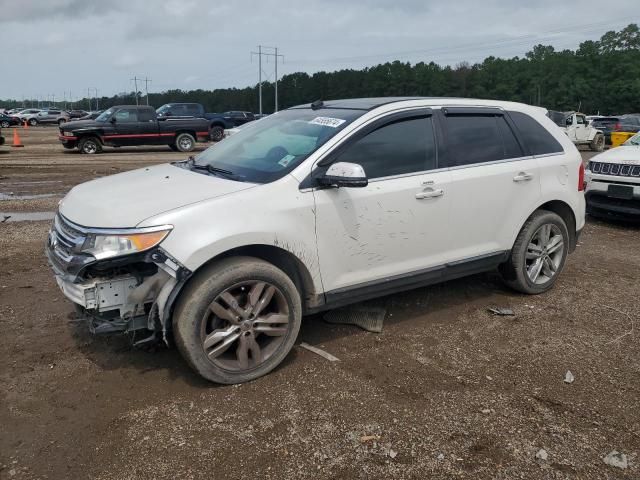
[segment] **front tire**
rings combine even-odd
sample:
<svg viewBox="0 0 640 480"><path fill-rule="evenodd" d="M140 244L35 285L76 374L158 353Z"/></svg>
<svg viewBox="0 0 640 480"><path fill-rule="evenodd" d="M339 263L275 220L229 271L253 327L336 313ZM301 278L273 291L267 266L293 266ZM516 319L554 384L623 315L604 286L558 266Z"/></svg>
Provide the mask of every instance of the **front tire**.
<svg viewBox="0 0 640 480"><path fill-rule="evenodd" d="M211 128L210 133L210 139L215 142L217 142L221 141L224 137L224 128L220 126L216 125Z"/></svg>
<svg viewBox="0 0 640 480"><path fill-rule="evenodd" d="M38 125L38 121L34 118L28 120L28 124L33 127Z"/></svg>
<svg viewBox="0 0 640 480"><path fill-rule="evenodd" d="M193 150L195 146L195 141L194 137L190 134L186 133L182 133L177 135L175 139L175 144L178 151L183 152L189 152Z"/></svg>
<svg viewBox="0 0 640 480"><path fill-rule="evenodd" d="M267 374L282 362L295 343L301 324L302 310L300 294L291 279L282 271L270 263L251 257L231 257L216 263L196 274L180 297L173 318L174 335L178 349L193 369L203 377L213 382L225 384L243 383Z"/></svg>
<svg viewBox="0 0 640 480"><path fill-rule="evenodd" d="M590 149L593 151L600 152L604 151L605 145L605 140L604 135L600 134L596 134L594 138L590 144Z"/></svg>
<svg viewBox="0 0 640 480"><path fill-rule="evenodd" d="M79 141L78 149L81 153L88 154L99 154L102 150L102 145L98 139L94 137L87 137Z"/></svg>
<svg viewBox="0 0 640 480"><path fill-rule="evenodd" d="M506 284L516 291L528 294L540 294L552 288L564 266L569 248L569 236L567 226L560 216L552 212L544 210L538 210L531 215L520 231L512 249L508 260L500 267L500 271Z"/></svg>

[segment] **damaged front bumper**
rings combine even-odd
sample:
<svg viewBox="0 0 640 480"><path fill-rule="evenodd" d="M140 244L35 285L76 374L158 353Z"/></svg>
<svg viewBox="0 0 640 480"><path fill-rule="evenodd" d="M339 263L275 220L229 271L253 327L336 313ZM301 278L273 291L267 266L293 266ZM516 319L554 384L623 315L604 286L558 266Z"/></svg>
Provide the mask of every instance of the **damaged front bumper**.
<svg viewBox="0 0 640 480"><path fill-rule="evenodd" d="M89 229L73 224L58 213L48 237L45 250L48 261L55 274L56 282L66 297L73 302L88 320L91 331L97 333L129 332L139 330L150 330L152 335L141 342L157 338L161 332L166 343L172 306L179 290L192 273L159 247L144 252L107 259L100 260L79 251Z"/></svg>

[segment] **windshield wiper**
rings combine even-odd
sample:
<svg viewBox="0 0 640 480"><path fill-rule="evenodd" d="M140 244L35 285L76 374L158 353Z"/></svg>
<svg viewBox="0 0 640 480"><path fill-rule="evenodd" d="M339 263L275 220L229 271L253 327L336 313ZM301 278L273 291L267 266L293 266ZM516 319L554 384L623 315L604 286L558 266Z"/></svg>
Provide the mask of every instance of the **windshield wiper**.
<svg viewBox="0 0 640 480"><path fill-rule="evenodd" d="M221 176L234 180L241 181L241 177L233 172L229 170L213 166L209 164L202 165L195 163L195 159L192 155L185 161L186 165L192 169L197 170L203 170L214 175Z"/></svg>

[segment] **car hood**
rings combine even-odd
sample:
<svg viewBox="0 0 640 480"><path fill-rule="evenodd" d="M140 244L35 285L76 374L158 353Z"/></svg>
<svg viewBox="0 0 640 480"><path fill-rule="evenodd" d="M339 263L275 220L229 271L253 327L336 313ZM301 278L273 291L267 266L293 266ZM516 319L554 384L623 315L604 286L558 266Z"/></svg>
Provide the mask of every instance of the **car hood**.
<svg viewBox="0 0 640 480"><path fill-rule="evenodd" d="M134 227L146 219L164 212L195 203L255 187L257 184L238 182L195 172L168 164L164 164L105 177L84 183L75 187L64 197L59 206L60 213L71 221L81 226L100 228L129 228Z"/></svg>
<svg viewBox="0 0 640 480"><path fill-rule="evenodd" d="M602 162L606 163L627 164L640 165L640 146L625 145L613 148L612 148L596 156L592 157L592 161Z"/></svg>

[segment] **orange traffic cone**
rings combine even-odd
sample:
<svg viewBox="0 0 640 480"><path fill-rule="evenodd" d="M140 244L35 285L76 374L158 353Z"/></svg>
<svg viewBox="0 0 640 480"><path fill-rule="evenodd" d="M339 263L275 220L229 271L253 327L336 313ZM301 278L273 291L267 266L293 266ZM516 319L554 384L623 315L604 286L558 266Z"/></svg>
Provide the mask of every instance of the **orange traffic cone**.
<svg viewBox="0 0 640 480"><path fill-rule="evenodd" d="M23 127L24 129L28 129L29 127L28 121L26 120L24 120Z"/></svg>
<svg viewBox="0 0 640 480"><path fill-rule="evenodd" d="M22 144L16 128L14 128L13 131L13 143L12 147L24 147L24 145Z"/></svg>

